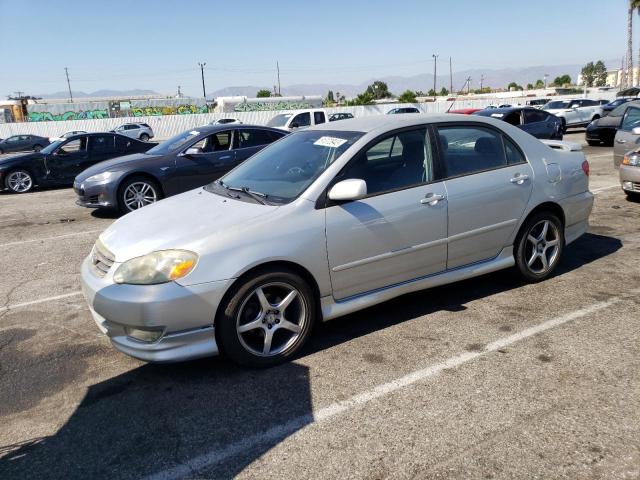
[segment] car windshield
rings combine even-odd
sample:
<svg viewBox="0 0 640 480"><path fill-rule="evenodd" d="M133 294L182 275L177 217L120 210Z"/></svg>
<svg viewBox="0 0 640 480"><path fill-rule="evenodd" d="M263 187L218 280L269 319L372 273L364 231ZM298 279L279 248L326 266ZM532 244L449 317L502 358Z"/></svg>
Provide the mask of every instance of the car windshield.
<svg viewBox="0 0 640 480"><path fill-rule="evenodd" d="M67 141L65 137L64 139L58 140L52 143L40 150L40 153L46 154L50 154L54 152L62 143L63 141Z"/></svg>
<svg viewBox="0 0 640 480"><path fill-rule="evenodd" d="M285 126L286 122L294 115L291 113L287 114L281 114L277 115L273 118L267 123L267 126L276 127L280 127Z"/></svg>
<svg viewBox="0 0 640 480"><path fill-rule="evenodd" d="M311 185L316 178L362 136L363 132L317 130L315 131L300 131L285 137L262 150L226 175L219 181L205 188L210 191L216 191L215 187L221 185L227 188L238 190L247 189L264 197L267 202L286 203L295 199Z"/></svg>
<svg viewBox="0 0 640 480"><path fill-rule="evenodd" d="M187 145L191 140L196 138L202 132L195 130L191 130L179 134L163 142L147 151L146 153L150 155L165 155L176 151Z"/></svg>
<svg viewBox="0 0 640 480"><path fill-rule="evenodd" d="M549 102L542 107L543 110L556 109L564 109L568 108L571 102L570 100L566 100L562 101L553 101Z"/></svg>

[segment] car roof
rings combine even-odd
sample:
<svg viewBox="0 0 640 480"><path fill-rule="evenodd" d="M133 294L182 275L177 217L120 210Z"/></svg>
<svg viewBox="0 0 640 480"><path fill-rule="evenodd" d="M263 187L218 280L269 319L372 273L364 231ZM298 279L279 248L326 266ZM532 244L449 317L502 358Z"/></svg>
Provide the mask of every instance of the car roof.
<svg viewBox="0 0 640 480"><path fill-rule="evenodd" d="M192 130L196 130L202 133L214 133L218 131L233 129L256 129L267 130L279 133L283 133L283 130L266 126L253 124L208 124L193 128Z"/></svg>
<svg viewBox="0 0 640 480"><path fill-rule="evenodd" d="M466 122L485 123L495 125L496 118L489 121L490 117L471 117L467 115L459 114L421 113L411 113L397 116L389 115L374 115L363 117L358 117L351 119L347 119L337 123L325 123L311 127L306 130L329 131L352 131L368 133L380 130L389 130L420 125L427 123L441 123Z"/></svg>
<svg viewBox="0 0 640 480"><path fill-rule="evenodd" d="M516 111L527 110L531 110L540 111L540 110L525 106L517 106L513 107L496 108L485 110L479 110L473 114L484 116L489 116L497 114L508 114Z"/></svg>

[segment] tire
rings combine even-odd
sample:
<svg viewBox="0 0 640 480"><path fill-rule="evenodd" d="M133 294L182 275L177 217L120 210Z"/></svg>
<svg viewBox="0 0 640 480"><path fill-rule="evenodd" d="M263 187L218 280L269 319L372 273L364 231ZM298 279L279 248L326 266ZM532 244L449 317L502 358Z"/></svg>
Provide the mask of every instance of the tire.
<svg viewBox="0 0 640 480"><path fill-rule="evenodd" d="M38 144L37 144L33 146L33 151L36 152L40 152L38 151L42 150L43 146Z"/></svg>
<svg viewBox="0 0 640 480"><path fill-rule="evenodd" d="M142 134L141 134L139 139L144 142L145 142L149 141L150 137L148 134L144 133Z"/></svg>
<svg viewBox="0 0 640 480"><path fill-rule="evenodd" d="M567 126L566 121L564 118L561 118L561 131L563 135L566 134L567 130Z"/></svg>
<svg viewBox="0 0 640 480"><path fill-rule="evenodd" d="M636 202L640 202L640 193L636 192L631 192L625 191L626 196L628 201Z"/></svg>
<svg viewBox="0 0 640 480"><path fill-rule="evenodd" d="M6 175L4 184L7 189L14 193L26 193L32 190L34 186L33 178L29 172L25 170L21 169L17 169L11 171Z"/></svg>
<svg viewBox="0 0 640 480"><path fill-rule="evenodd" d="M599 141L591 140L587 140L588 145L593 146L599 146L600 144L600 142Z"/></svg>
<svg viewBox="0 0 640 480"><path fill-rule="evenodd" d="M515 251L516 270L525 281L532 283L543 281L552 275L560 260L564 246L564 231L561 221L553 213L542 211L531 216L520 229L514 245Z"/></svg>
<svg viewBox="0 0 640 480"><path fill-rule="evenodd" d="M125 214L154 203L163 198L162 190L156 181L147 177L139 176L134 176L127 179L120 185L117 196L118 208L122 214Z"/></svg>
<svg viewBox="0 0 640 480"><path fill-rule="evenodd" d="M317 317L317 301L312 289L304 279L294 272L284 268L260 270L239 282L221 304L216 321L216 335L221 351L235 362L244 366L258 368L265 368L285 362L298 352L307 341ZM293 296L284 308L278 308L292 293Z"/></svg>

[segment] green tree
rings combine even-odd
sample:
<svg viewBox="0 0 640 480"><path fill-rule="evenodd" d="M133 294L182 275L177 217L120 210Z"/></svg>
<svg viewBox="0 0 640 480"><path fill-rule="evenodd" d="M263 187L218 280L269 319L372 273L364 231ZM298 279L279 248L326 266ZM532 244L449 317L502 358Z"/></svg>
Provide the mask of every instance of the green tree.
<svg viewBox="0 0 640 480"><path fill-rule="evenodd" d="M355 98L346 102L346 105L351 106L365 105L369 105L374 103L374 98L372 94L366 91L358 95Z"/></svg>
<svg viewBox="0 0 640 480"><path fill-rule="evenodd" d="M534 87L536 89L540 89L544 88L544 81L540 79L536 80Z"/></svg>
<svg viewBox="0 0 640 480"><path fill-rule="evenodd" d="M406 91L401 94L398 98L398 101L402 103L416 103L417 101L415 92L408 89Z"/></svg>
<svg viewBox="0 0 640 480"><path fill-rule="evenodd" d="M385 82L381 81L375 81L370 85L368 86L365 92L371 95L375 100L392 97L393 95L388 91L388 86Z"/></svg>
<svg viewBox="0 0 640 480"><path fill-rule="evenodd" d="M444 87L443 86L439 94L441 96L448 96L449 94L449 90L448 90Z"/></svg>
<svg viewBox="0 0 640 480"><path fill-rule="evenodd" d="M427 96L436 96L436 93L434 89L432 88L427 92Z"/></svg>
<svg viewBox="0 0 640 480"><path fill-rule="evenodd" d="M507 85L507 89L508 91L512 89L517 90L523 90L523 87L519 85L515 82L511 82Z"/></svg>
<svg viewBox="0 0 640 480"><path fill-rule="evenodd" d="M256 95L257 98L263 98L270 97L271 95L271 91L267 89L262 89L258 91Z"/></svg>
<svg viewBox="0 0 640 480"><path fill-rule="evenodd" d="M589 62L582 68L581 72L582 80L585 86L592 87L594 83L595 75L595 67L593 62Z"/></svg>
<svg viewBox="0 0 640 480"><path fill-rule="evenodd" d="M606 66L602 60L598 60L594 66L594 86L600 87L606 85L607 73Z"/></svg>
<svg viewBox="0 0 640 480"><path fill-rule="evenodd" d="M561 87L566 85L570 85L571 83L571 78L568 74L564 74L564 75L559 76L554 79L553 84L555 86Z"/></svg>
<svg viewBox="0 0 640 480"><path fill-rule="evenodd" d="M529 90L533 90L535 88L533 84L529 83L528 82L526 89Z"/></svg>

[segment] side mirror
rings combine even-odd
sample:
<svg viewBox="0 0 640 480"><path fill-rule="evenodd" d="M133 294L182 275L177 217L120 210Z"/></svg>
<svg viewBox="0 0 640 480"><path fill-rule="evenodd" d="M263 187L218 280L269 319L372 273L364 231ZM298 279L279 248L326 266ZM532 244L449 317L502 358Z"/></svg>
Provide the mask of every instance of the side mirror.
<svg viewBox="0 0 640 480"><path fill-rule="evenodd" d="M640 127L635 127L633 128L631 133L634 135L640 135Z"/></svg>
<svg viewBox="0 0 640 480"><path fill-rule="evenodd" d="M295 122L293 123L291 123L290 126L291 129L295 129L299 128L299 124Z"/></svg>
<svg viewBox="0 0 640 480"><path fill-rule="evenodd" d="M365 197L367 194L367 186L365 181L361 179L347 179L337 183L332 187L328 193L329 199L336 201L351 201L358 200Z"/></svg>
<svg viewBox="0 0 640 480"><path fill-rule="evenodd" d="M193 148L188 148L183 154L183 156L189 157L195 155L201 154L202 152L203 151L199 148L197 148L191 147Z"/></svg>

